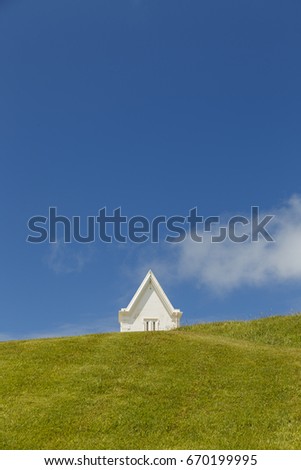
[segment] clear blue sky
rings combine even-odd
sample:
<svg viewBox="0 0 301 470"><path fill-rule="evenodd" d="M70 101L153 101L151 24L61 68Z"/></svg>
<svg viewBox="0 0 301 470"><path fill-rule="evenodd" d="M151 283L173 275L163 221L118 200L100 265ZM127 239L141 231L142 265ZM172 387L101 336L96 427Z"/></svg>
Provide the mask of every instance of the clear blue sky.
<svg viewBox="0 0 301 470"><path fill-rule="evenodd" d="M255 317L301 310L301 178L301 135L300 131L301 89L301 5L299 0L275 1L87 0L17 1L0 1L0 68L1 241L0 338L21 338L118 330L117 311L128 303L148 269L152 268L175 307L184 311L183 323ZM136 245L132 243L106 245L99 241L89 245L32 244L26 243L28 218L37 214L47 215L49 206L56 206L62 215L87 217L105 206L110 210L120 206L126 216L187 215L188 209L196 206L203 216L249 214L251 205L258 205L262 211L276 213L275 242L270 248L225 244L214 252L210 246L169 246L165 243Z"/></svg>

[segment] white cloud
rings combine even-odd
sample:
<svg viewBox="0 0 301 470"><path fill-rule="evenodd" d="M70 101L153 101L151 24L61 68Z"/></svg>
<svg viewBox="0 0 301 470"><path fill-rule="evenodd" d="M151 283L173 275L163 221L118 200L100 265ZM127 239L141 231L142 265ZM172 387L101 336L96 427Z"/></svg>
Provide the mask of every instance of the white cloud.
<svg viewBox="0 0 301 470"><path fill-rule="evenodd" d="M274 239L274 242L267 242L261 236L257 242L234 243L228 240L222 243L211 243L208 234L201 234L205 237L203 243L194 242L188 237L183 243L179 244L171 262L161 264L169 267L178 279L186 279L195 281L199 285L204 285L217 292L222 293L242 286L253 285L262 285L272 282L301 281L301 196L294 196L280 208L269 213L275 215L273 221L266 227ZM259 218L263 218L263 212Z"/></svg>
<svg viewBox="0 0 301 470"><path fill-rule="evenodd" d="M116 311L114 314L109 314L96 319L83 319L76 323L72 323L72 322L54 325L53 327L46 330L33 330L30 332L23 334L9 335L0 333L0 341L21 340L47 338L57 337L76 336L119 331L119 325L117 319Z"/></svg>
<svg viewBox="0 0 301 470"><path fill-rule="evenodd" d="M92 252L91 251L91 247L88 245L81 249L80 249L73 244L67 244L60 241L55 242L49 246L50 252L46 257L46 263L50 269L57 273L68 273L81 272L83 268L91 259Z"/></svg>
<svg viewBox="0 0 301 470"><path fill-rule="evenodd" d="M77 323L66 323L58 325L50 330L37 332L33 332L27 335L26 334L26 338L46 338L55 337L76 336L92 334L119 331L116 313L115 315L111 315L103 316L99 319L82 321Z"/></svg>
<svg viewBox="0 0 301 470"><path fill-rule="evenodd" d="M1 334L0 332L0 342L8 341L13 339L13 337L7 334Z"/></svg>

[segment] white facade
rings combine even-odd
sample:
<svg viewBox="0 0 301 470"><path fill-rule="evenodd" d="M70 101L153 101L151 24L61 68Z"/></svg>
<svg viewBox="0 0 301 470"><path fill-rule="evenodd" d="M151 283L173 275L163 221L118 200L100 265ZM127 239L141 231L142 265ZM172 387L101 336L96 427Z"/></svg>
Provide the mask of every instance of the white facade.
<svg viewBox="0 0 301 470"><path fill-rule="evenodd" d="M127 308L124 308L119 311L120 332L137 331L147 331L168 330L179 327L182 313L179 309L174 309L166 295L152 271L149 271L139 287Z"/></svg>

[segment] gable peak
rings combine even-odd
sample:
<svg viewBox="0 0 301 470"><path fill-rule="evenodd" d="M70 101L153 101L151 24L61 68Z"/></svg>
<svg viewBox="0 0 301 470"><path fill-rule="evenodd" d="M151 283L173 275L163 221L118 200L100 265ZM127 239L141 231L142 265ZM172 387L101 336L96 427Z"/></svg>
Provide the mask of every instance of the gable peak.
<svg viewBox="0 0 301 470"><path fill-rule="evenodd" d="M168 321L162 317L160 321L165 321L163 323L160 328L158 321L158 329L169 329L179 326L179 321L182 315L181 311L174 308L164 291L152 270L150 268L127 307L120 310L119 313L119 319L121 326L121 331L143 331L146 325L141 324L133 329L128 325L131 323L136 326L137 319L142 314L145 305L149 305L149 298L150 300L150 304L153 305L154 311L146 314L156 317L164 312L168 314ZM147 318L147 322L151 321L154 322L155 320ZM149 293L149 288L154 292Z"/></svg>

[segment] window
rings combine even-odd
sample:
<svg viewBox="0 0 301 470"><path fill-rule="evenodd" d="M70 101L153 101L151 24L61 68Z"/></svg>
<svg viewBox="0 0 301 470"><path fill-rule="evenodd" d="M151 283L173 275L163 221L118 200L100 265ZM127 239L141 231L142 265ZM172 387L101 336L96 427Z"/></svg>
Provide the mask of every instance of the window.
<svg viewBox="0 0 301 470"><path fill-rule="evenodd" d="M155 331L159 330L159 321L156 319L145 319L144 322L144 331Z"/></svg>

